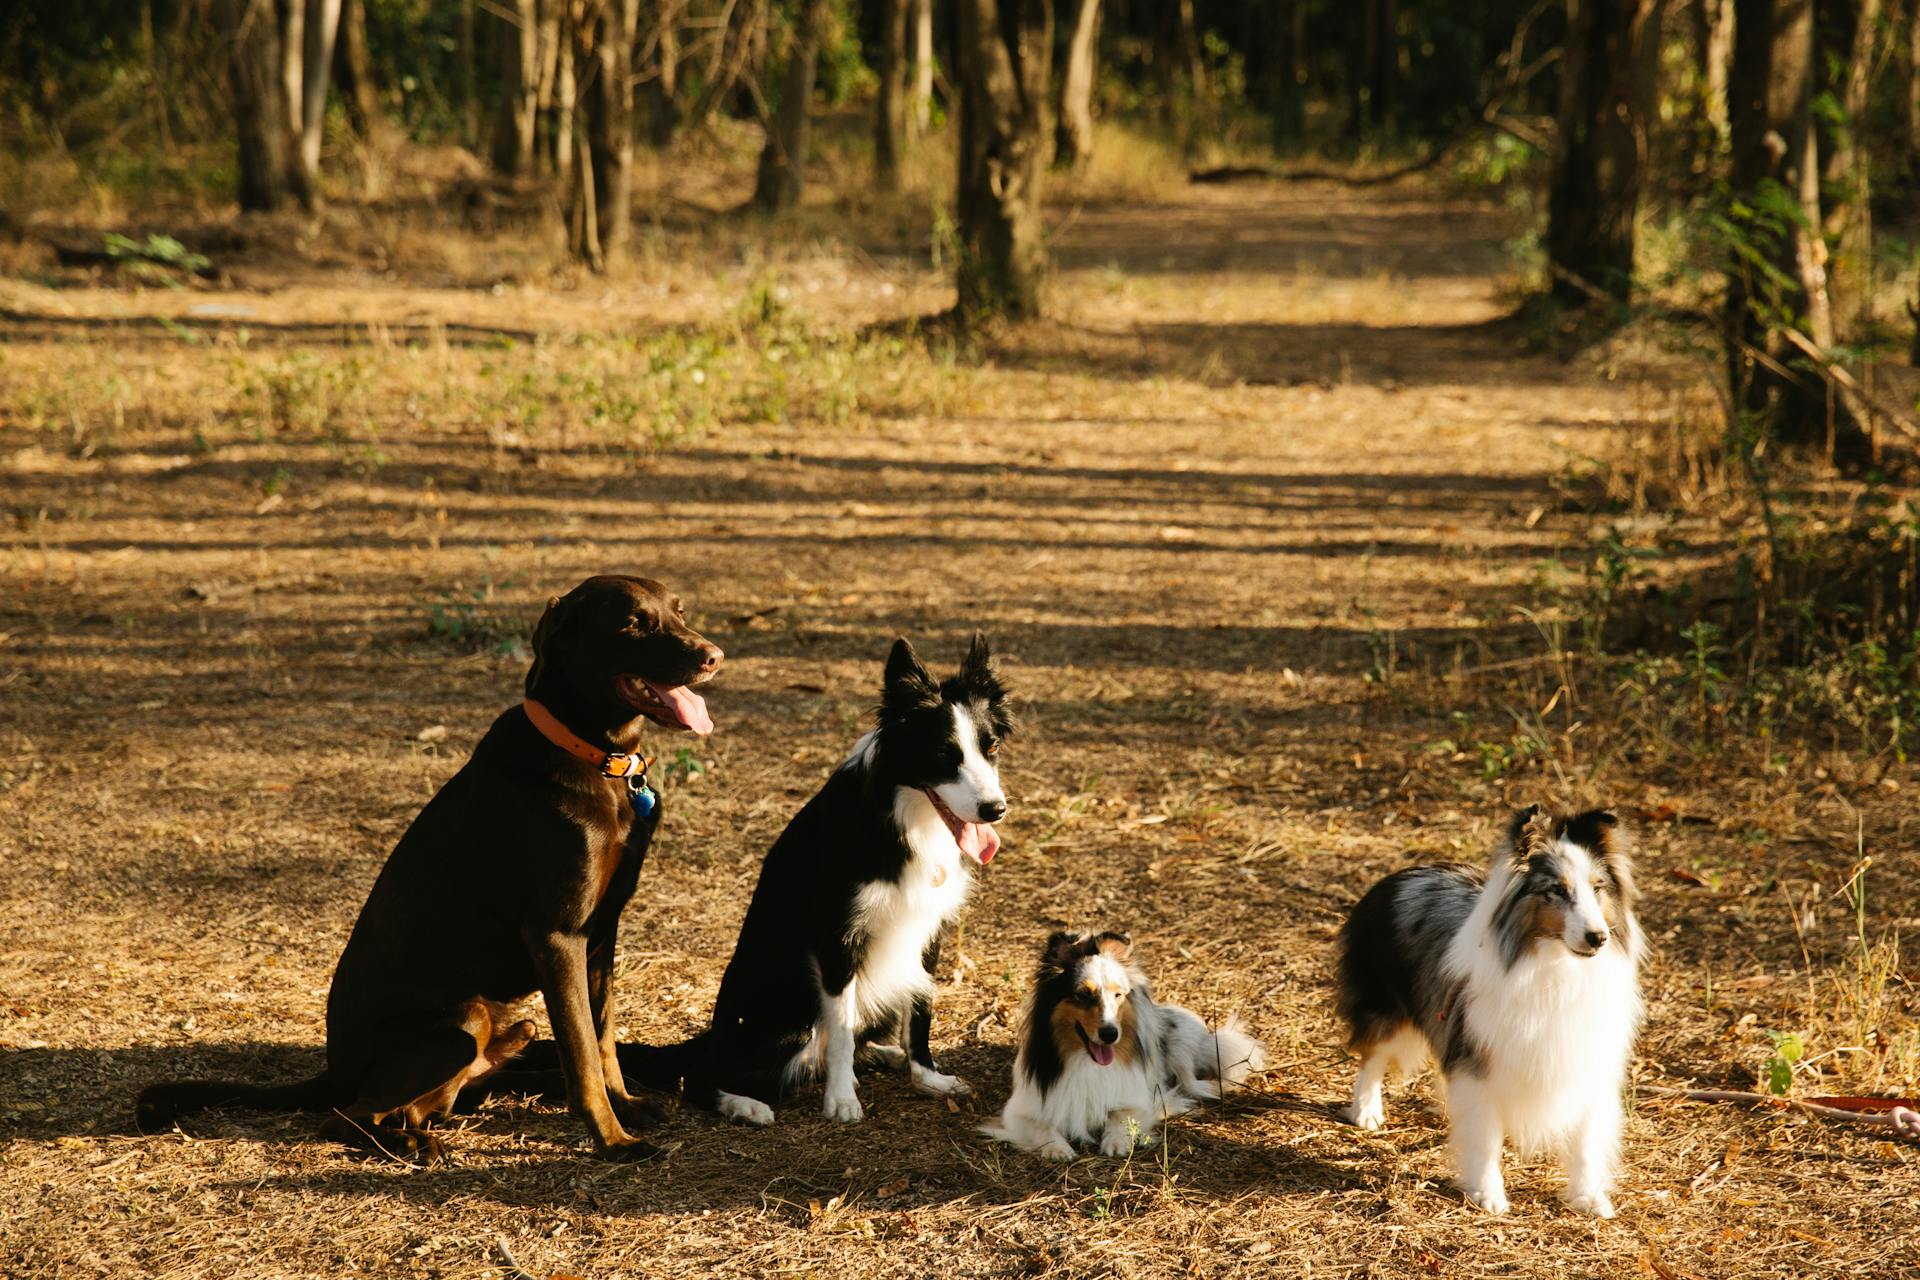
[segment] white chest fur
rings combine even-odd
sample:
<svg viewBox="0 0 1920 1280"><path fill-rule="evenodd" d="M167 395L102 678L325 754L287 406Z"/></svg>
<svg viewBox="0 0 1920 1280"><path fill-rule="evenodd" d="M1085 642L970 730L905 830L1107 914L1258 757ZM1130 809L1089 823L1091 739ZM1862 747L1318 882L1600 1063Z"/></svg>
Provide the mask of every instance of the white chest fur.
<svg viewBox="0 0 1920 1280"><path fill-rule="evenodd" d="M859 891L854 904L853 935L865 950L862 963L854 978L855 995L863 1022L872 1023L891 1015L915 995L931 991L932 983L923 966L923 954L941 926L959 914L972 885L970 863L960 851L952 833L923 793L902 787L895 794L894 818L910 854L898 880L866 883Z"/></svg>

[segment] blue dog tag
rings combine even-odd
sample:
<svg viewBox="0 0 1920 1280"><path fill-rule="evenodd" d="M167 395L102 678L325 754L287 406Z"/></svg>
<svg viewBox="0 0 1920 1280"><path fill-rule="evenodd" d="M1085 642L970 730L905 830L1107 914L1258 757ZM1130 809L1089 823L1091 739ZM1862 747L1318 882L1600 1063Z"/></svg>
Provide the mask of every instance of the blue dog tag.
<svg viewBox="0 0 1920 1280"><path fill-rule="evenodd" d="M635 816L641 818L646 818L652 814L657 804L657 794L643 781L636 787L630 788L630 798Z"/></svg>

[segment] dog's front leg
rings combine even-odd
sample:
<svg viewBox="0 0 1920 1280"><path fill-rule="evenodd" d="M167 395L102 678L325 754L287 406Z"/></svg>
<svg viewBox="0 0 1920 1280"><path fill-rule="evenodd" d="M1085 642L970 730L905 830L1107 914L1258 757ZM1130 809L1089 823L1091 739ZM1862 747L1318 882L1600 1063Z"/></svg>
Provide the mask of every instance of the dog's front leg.
<svg viewBox="0 0 1920 1280"><path fill-rule="evenodd" d="M1563 1156L1567 1185L1562 1195L1563 1202L1574 1211L1605 1219L1615 1216L1610 1192L1618 1160L1623 1119L1615 1091L1599 1104L1589 1109L1568 1135Z"/></svg>
<svg viewBox="0 0 1920 1280"><path fill-rule="evenodd" d="M930 1029L934 1002L931 994L914 996L908 1019L908 1044L910 1081L916 1091L931 1096L965 1095L971 1092L970 1086L960 1077L940 1073L930 1051ZM930 982L936 980L941 941L937 932L923 953L922 962Z"/></svg>
<svg viewBox="0 0 1920 1280"><path fill-rule="evenodd" d="M611 1107L599 1041L595 1031L589 987L586 940L577 934L555 933L528 938L528 947L540 980L567 1085L570 1110L584 1120L600 1154L605 1158L626 1160L643 1159L658 1154L658 1147L627 1135Z"/></svg>
<svg viewBox="0 0 1920 1280"><path fill-rule="evenodd" d="M1504 1138L1504 1126L1496 1099L1485 1079L1464 1071L1448 1075L1446 1084L1450 1144L1456 1168L1456 1184L1469 1202L1491 1214L1504 1214L1509 1209L1501 1166L1501 1151Z"/></svg>
<svg viewBox="0 0 1920 1280"><path fill-rule="evenodd" d="M853 1066L859 1017L855 995L855 979L849 976L837 992L829 991L824 977L821 985L818 1033L824 1036L822 1061L825 1084L823 1113L827 1118L849 1123L863 1119L863 1110L857 1096Z"/></svg>
<svg viewBox="0 0 1920 1280"><path fill-rule="evenodd" d="M589 1000L607 1094L616 1117L627 1128L648 1128L665 1120L665 1112L653 1103L633 1097L627 1090L618 1056L614 1025L614 999L612 989L612 978L615 944L610 933L603 941L589 948L587 955L587 972Z"/></svg>
<svg viewBox="0 0 1920 1280"><path fill-rule="evenodd" d="M1121 1109L1109 1113L1104 1127L1100 1148L1102 1154L1110 1156L1125 1156L1135 1148L1151 1146L1154 1138L1153 1123L1149 1117L1135 1110Z"/></svg>

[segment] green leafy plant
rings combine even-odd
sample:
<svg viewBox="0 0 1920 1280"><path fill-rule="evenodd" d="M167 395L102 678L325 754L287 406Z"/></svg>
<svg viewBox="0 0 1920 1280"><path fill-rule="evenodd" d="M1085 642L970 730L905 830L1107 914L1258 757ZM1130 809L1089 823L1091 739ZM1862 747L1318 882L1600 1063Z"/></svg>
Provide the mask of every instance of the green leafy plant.
<svg viewBox="0 0 1920 1280"><path fill-rule="evenodd" d="M1761 1067L1764 1082L1771 1093L1783 1096L1791 1090L1795 1066L1805 1055L1804 1041L1797 1034L1772 1031L1767 1031L1774 1050Z"/></svg>

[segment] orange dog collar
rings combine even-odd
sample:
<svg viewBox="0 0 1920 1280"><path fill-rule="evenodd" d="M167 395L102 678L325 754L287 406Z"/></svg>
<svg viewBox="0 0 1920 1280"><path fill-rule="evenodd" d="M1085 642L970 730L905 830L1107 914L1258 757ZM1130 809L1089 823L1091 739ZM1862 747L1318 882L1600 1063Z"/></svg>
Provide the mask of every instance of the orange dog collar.
<svg viewBox="0 0 1920 1280"><path fill-rule="evenodd" d="M612 778L643 778L654 760L640 753L610 752L597 747L571 731L546 706L529 697L523 701L523 710L533 725L552 743L573 756L598 767L603 775Z"/></svg>

